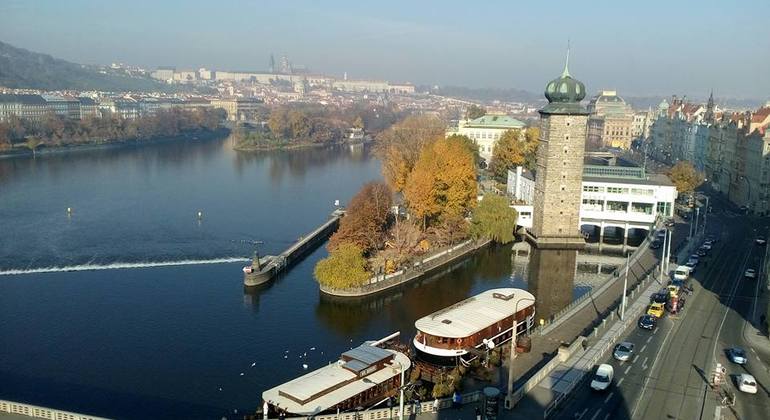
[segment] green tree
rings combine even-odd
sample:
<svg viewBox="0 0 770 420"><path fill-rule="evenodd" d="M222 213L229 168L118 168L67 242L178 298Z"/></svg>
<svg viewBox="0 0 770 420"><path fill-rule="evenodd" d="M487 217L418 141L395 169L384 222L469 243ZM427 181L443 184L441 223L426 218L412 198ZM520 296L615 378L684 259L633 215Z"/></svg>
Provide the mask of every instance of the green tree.
<svg viewBox="0 0 770 420"><path fill-rule="evenodd" d="M498 243L504 244L512 241L514 237L514 232L517 219L517 214L516 210L509 206L508 201L505 197L494 194L486 194L478 206L473 212L470 231L472 236L477 239L483 237L489 238Z"/></svg>
<svg viewBox="0 0 770 420"><path fill-rule="evenodd" d="M690 194L699 186L703 183L704 179L703 174L697 171L690 161L680 161L672 167L669 173L669 176L676 187L678 192L686 194Z"/></svg>
<svg viewBox="0 0 770 420"><path fill-rule="evenodd" d="M523 166L526 162L525 151L525 144L521 140L520 132L517 130L507 130L494 145L492 157L489 167L490 171L497 180L502 182L507 179L507 171L517 166Z"/></svg>
<svg viewBox="0 0 770 420"><path fill-rule="evenodd" d="M347 243L343 243L329 253L328 257L319 261L316 265L314 271L315 277L320 284L324 286L339 289L355 287L365 284L371 275L366 269L366 261L363 256L362 250L354 244Z"/></svg>
<svg viewBox="0 0 770 420"><path fill-rule="evenodd" d="M466 109L465 118L470 120L482 117L482 116L486 115L487 111L486 109L475 104L472 104Z"/></svg>

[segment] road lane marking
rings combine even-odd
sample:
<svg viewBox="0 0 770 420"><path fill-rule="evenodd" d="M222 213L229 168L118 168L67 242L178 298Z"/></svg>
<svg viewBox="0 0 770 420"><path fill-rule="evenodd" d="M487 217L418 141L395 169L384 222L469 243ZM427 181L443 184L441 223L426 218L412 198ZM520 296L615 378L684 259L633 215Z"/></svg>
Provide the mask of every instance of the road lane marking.
<svg viewBox="0 0 770 420"><path fill-rule="evenodd" d="M601 409L600 409L598 410L597 410L595 414L592 416L590 420L595 420L597 416L601 413Z"/></svg>
<svg viewBox="0 0 770 420"><path fill-rule="evenodd" d="M624 371L624 374L628 374L628 373L630 370L632 366L629 365Z"/></svg>
<svg viewBox="0 0 770 420"><path fill-rule="evenodd" d="M644 352L645 348L646 350L647 345L646 344L642 346L640 350L640 354L642 352Z"/></svg>
<svg viewBox="0 0 770 420"><path fill-rule="evenodd" d="M646 343L649 344L652 338L652 336L651 336L647 338Z"/></svg>
<svg viewBox="0 0 770 420"><path fill-rule="evenodd" d="M623 376L622 379L621 377L617 383L617 386L620 386L624 380L625 379Z"/></svg>
<svg viewBox="0 0 770 420"><path fill-rule="evenodd" d="M638 353L637 355L635 355L631 363L633 363L637 361L639 357Z"/></svg>
<svg viewBox="0 0 770 420"><path fill-rule="evenodd" d="M604 404L605 404L611 399L614 394L614 392L610 392L604 400Z"/></svg>
<svg viewBox="0 0 770 420"><path fill-rule="evenodd" d="M583 411L576 415L577 418L580 419L585 415L588 410L588 408L585 408Z"/></svg>
<svg viewBox="0 0 770 420"><path fill-rule="evenodd" d="M610 416L610 413L606 414L603 420L608 420Z"/></svg>

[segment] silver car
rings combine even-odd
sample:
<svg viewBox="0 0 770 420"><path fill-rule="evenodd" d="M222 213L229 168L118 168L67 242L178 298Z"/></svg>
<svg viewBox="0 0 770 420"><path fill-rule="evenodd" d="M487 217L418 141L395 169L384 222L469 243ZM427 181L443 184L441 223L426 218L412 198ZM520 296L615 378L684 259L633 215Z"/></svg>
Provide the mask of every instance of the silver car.
<svg viewBox="0 0 770 420"><path fill-rule="evenodd" d="M634 344L629 342L621 342L614 347L613 353L613 357L617 360L622 361L626 361L630 359L633 354Z"/></svg>

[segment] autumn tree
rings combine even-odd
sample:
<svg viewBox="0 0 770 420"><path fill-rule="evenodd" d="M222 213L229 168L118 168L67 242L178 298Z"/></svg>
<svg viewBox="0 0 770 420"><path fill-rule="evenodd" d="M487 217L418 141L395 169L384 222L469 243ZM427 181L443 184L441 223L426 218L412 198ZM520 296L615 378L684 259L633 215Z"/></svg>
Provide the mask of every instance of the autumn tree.
<svg viewBox="0 0 770 420"><path fill-rule="evenodd" d="M486 194L483 199L473 211L470 230L472 236L477 239L483 237L489 238L498 243L504 244L512 241L514 237L514 232L517 219L517 214L516 210L509 206L508 200L502 196L494 194Z"/></svg>
<svg viewBox="0 0 770 420"><path fill-rule="evenodd" d="M470 120L482 117L487 113L486 109L475 104L471 104L466 110L465 114L465 118Z"/></svg>
<svg viewBox="0 0 770 420"><path fill-rule="evenodd" d="M354 244L348 243L343 243L329 253L328 257L319 261L316 265L314 271L315 277L320 284L327 287L339 289L360 286L364 284L370 278L370 274L366 269L366 261L360 248Z"/></svg>
<svg viewBox="0 0 770 420"><path fill-rule="evenodd" d="M472 208L475 203L477 191L476 173L472 154L460 139L454 138L448 138L439 140L424 148L413 170L409 175L404 192L404 197L411 214L418 218L425 229L430 222L443 218L462 217Z"/></svg>
<svg viewBox="0 0 770 420"><path fill-rule="evenodd" d="M669 176L676 187L678 192L686 194L690 194L699 186L703 183L704 178L703 174L697 171L690 161L680 161L672 167L669 173Z"/></svg>
<svg viewBox="0 0 770 420"><path fill-rule="evenodd" d="M346 243L352 243L359 247L366 255L372 251L381 248L384 242L392 205L392 199L390 189L382 182L371 182L364 185L361 189L351 200L346 210L346 215L341 219L339 229L330 239L328 249L333 250Z"/></svg>
<svg viewBox="0 0 770 420"><path fill-rule="evenodd" d="M478 165L481 161L480 153L479 152L479 148L476 142L468 137L464 135L453 134L446 138L451 139L455 139L461 141L464 145L473 155L475 164Z"/></svg>
<svg viewBox="0 0 770 420"><path fill-rule="evenodd" d="M535 171L537 165L536 161L537 155L537 151L539 144L540 128L536 126L526 128L525 135L524 153L525 163L525 167L531 171Z"/></svg>
<svg viewBox="0 0 770 420"><path fill-rule="evenodd" d="M524 143L521 139L521 133L517 130L507 130L494 145L492 157L489 168L495 178L503 182L507 177L507 171L512 168L517 166L521 166L526 163L525 152L526 152Z"/></svg>
<svg viewBox="0 0 770 420"><path fill-rule="evenodd" d="M376 141L375 150L382 160L382 172L388 186L395 192L403 191L408 178L418 159L423 148L444 136L446 126L444 122L438 118L430 115L414 115L406 118L378 135Z"/></svg>

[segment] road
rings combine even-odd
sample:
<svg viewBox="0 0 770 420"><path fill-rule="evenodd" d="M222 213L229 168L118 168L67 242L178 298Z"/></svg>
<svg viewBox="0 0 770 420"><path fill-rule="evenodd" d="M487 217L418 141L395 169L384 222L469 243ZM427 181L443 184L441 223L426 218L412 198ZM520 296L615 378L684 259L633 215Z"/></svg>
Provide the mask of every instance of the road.
<svg viewBox="0 0 770 420"><path fill-rule="evenodd" d="M768 345L757 345L745 328L748 317L762 309L755 306L758 282L742 279L746 267L761 268L765 249L754 244L755 231L766 227L757 220L729 211L730 205L716 199L713 204L716 213L709 215L709 232L720 236L721 240L698 268L693 284L695 291L680 315L663 317L654 333L633 327L627 331L623 340L635 343L635 355L629 362L616 362L609 354L605 361L615 368L614 387L607 393L598 394L590 392L587 385L579 388L555 417L565 419L640 419L713 418L715 414L714 392L707 386L716 361L721 362L731 375L743 372L744 368L756 377L761 389L757 395L736 393L737 401L731 412L736 418L765 419L770 411L770 375L767 368L770 357ZM744 367L729 364L723 349L736 345L744 347L750 353L750 362ZM725 408L721 414L729 416L730 410Z"/></svg>

